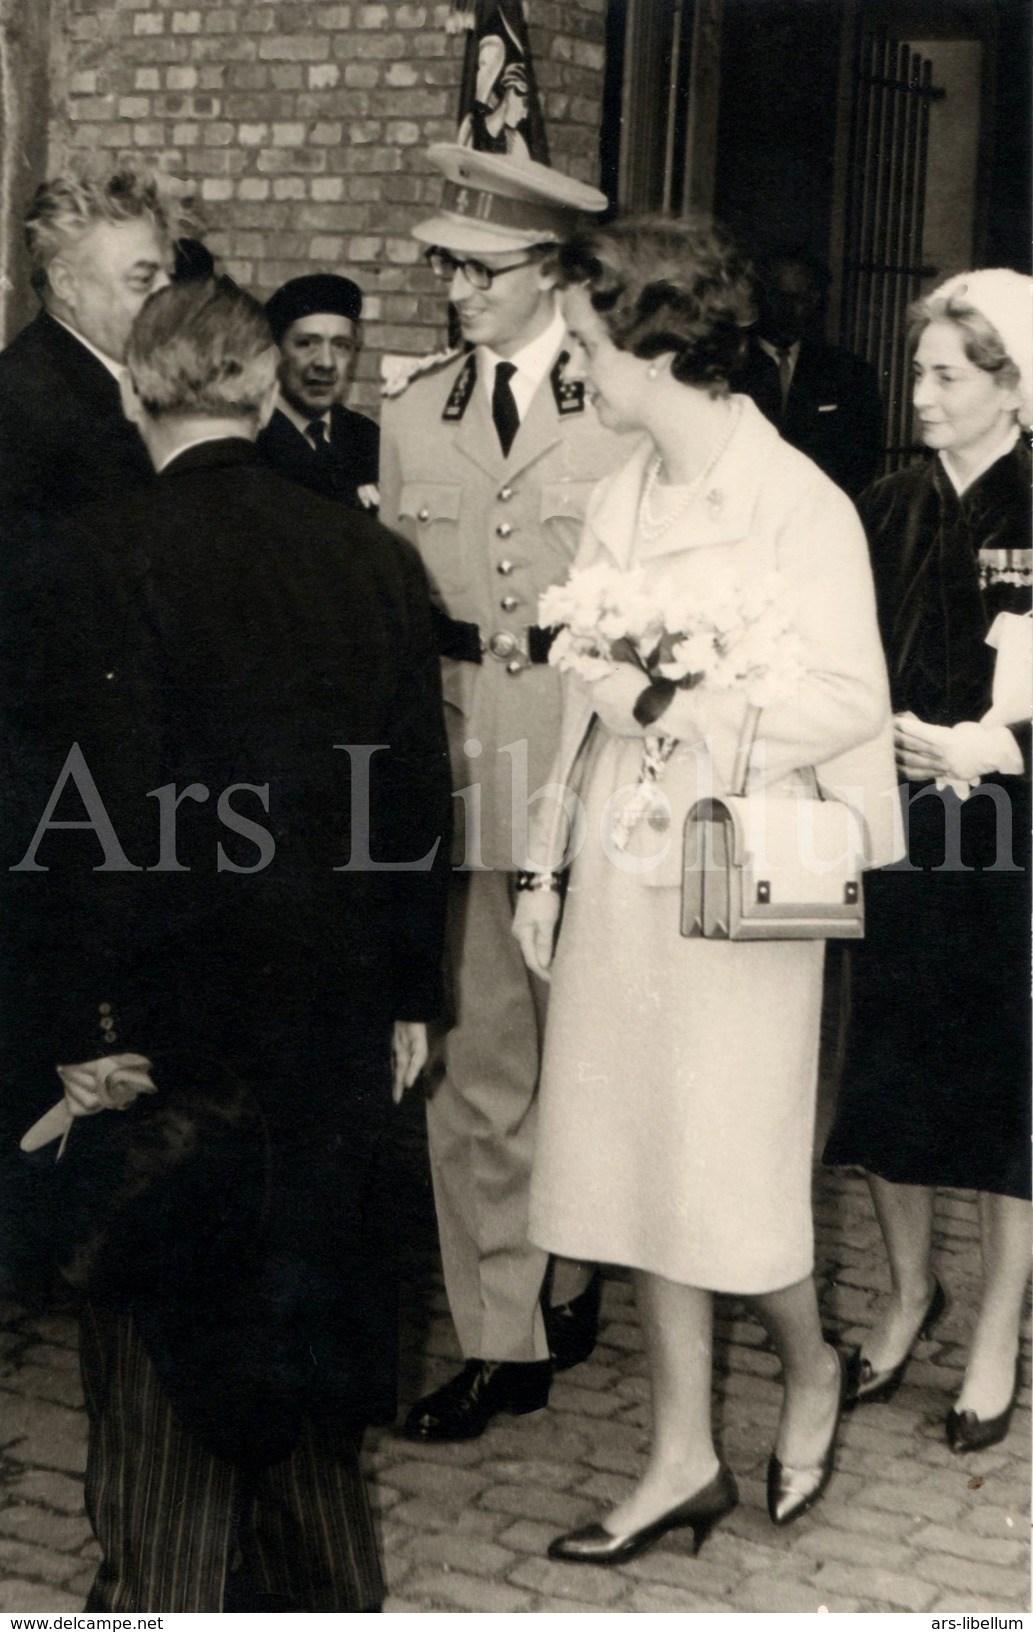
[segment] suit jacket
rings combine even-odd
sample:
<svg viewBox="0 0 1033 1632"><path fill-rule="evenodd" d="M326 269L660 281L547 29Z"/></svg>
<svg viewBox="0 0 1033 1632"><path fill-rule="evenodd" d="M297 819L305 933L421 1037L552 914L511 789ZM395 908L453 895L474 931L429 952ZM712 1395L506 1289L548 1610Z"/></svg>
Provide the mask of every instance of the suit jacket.
<svg viewBox="0 0 1033 1632"><path fill-rule="evenodd" d="M476 378L476 353L467 354L413 381L402 395L386 400L382 420L381 519L417 544L429 575L436 602L452 619L472 627L473 650L496 634L526 644L528 628L536 626L538 597L547 586L565 578L579 538L588 499L596 482L621 459L628 440L602 428L580 388L562 381L562 350L537 389L506 457L502 453L483 382ZM497 658L486 651L481 662L443 657L444 690L456 789L480 785L480 861L507 870L523 864L525 845L521 827L527 799L542 782L554 749L559 722L559 676L548 664L530 664L515 650ZM461 850L474 862L476 841L468 831ZM472 757L463 747L476 742Z"/></svg>
<svg viewBox="0 0 1033 1632"><path fill-rule="evenodd" d="M775 570L786 580L805 654L805 672L792 696L763 707L752 762L754 779L772 788L797 784L799 770L814 766L823 789L859 808L868 828L870 865L880 865L902 854L888 689L864 534L851 504L827 479L779 437L751 402L744 401L742 422L685 519L639 550L634 562L679 599L705 608L714 595L759 582ZM674 818L660 838L645 822L632 835L627 854L642 857L641 877L646 886L677 886L681 876L681 831L694 798L729 792L746 709L744 693L700 688L678 691L656 727L680 743L665 769L663 784ZM623 569L630 566L642 485L653 450L648 440L594 494L575 565L579 569L603 561ZM565 679L563 730L548 782L577 791L585 773L594 717L593 686L570 674ZM568 844L570 812L558 801L542 800L531 821L536 866L557 867ZM704 780L698 752L704 744L711 769ZM626 735L645 734L629 712Z"/></svg>
<svg viewBox="0 0 1033 1632"><path fill-rule="evenodd" d="M47 515L69 514L83 505L153 481L153 470L138 432L123 416L118 387L109 370L69 330L42 310L0 355L0 511L32 511Z"/></svg>
<svg viewBox="0 0 1033 1632"><path fill-rule="evenodd" d="M752 397L787 442L802 451L853 498L874 478L882 443L882 409L877 376L871 364L845 349L803 338L784 409L777 365L752 335L746 365L733 381L733 388Z"/></svg>
<svg viewBox="0 0 1033 1632"><path fill-rule="evenodd" d="M249 441L226 439L185 450L160 476L153 489L92 509L55 557L20 540L18 589L27 595L26 560L51 593L23 681L32 696L50 673L62 678L64 717L50 701L13 711L22 763L6 801L4 887L19 909L3 916L3 979L20 1019L7 1040L3 1079L15 1135L56 1095L55 1061L134 1049L158 1060L185 1049L236 1073L256 1095L273 1151L270 1226L249 1307L205 1311L214 1335L256 1354L256 1398L283 1376L282 1407L295 1428L304 1409L328 1427L389 1412L393 1380L391 1275L385 1270L391 1203L383 1194L390 1099L389 1031L394 1018L431 1019L442 1010L440 966L451 802L439 678L424 574L414 550L373 521L300 490L262 465ZM98 831L50 830L33 853L46 872L7 872L30 845L72 740L80 743L130 868L97 875ZM221 1415L191 1354L191 1301L160 1306L152 1350L174 1397L194 1398L199 1419ZM65 631L82 623L81 601L60 598L60 565L78 561L76 578L108 612L63 656ZM82 781L53 817L83 819ZM117 748L127 718L139 729Z"/></svg>
<svg viewBox="0 0 1033 1632"><path fill-rule="evenodd" d="M330 415L329 454L318 456L308 440L278 408L257 439L257 447L265 462L291 480L327 497L361 509L357 491L360 486L377 482L379 461L379 428L374 421L340 404L333 404Z"/></svg>

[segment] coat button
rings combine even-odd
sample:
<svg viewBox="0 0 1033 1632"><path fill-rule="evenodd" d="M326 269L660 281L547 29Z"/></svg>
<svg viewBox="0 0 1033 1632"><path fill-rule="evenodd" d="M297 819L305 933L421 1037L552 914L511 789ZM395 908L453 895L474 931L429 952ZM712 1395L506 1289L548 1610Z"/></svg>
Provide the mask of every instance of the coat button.
<svg viewBox="0 0 1033 1632"><path fill-rule="evenodd" d="M504 539L509 537L513 531L512 525L508 523L500 523L495 530L497 536Z"/></svg>
<svg viewBox="0 0 1033 1632"><path fill-rule="evenodd" d="M425 522L429 520L430 514L429 510L425 505L417 512L417 519L422 522Z"/></svg>
<svg viewBox="0 0 1033 1632"><path fill-rule="evenodd" d="M507 576L513 572L514 568L514 563L507 558L499 562L496 569L500 575Z"/></svg>
<svg viewBox="0 0 1033 1632"><path fill-rule="evenodd" d="M506 671L511 675L516 675L522 672L524 665L520 659L514 659L506 664Z"/></svg>
<svg viewBox="0 0 1033 1632"><path fill-rule="evenodd" d="M516 609L519 604L517 597L510 595L503 597L500 603L501 607L504 611L510 612Z"/></svg>
<svg viewBox="0 0 1033 1632"><path fill-rule="evenodd" d="M103 1015L110 1015L112 1011L112 1005L108 1002L101 1002L98 1007L98 1012Z"/></svg>
<svg viewBox="0 0 1033 1632"><path fill-rule="evenodd" d="M500 502L508 502L513 496L513 489L509 486L504 486L499 492L497 496Z"/></svg>

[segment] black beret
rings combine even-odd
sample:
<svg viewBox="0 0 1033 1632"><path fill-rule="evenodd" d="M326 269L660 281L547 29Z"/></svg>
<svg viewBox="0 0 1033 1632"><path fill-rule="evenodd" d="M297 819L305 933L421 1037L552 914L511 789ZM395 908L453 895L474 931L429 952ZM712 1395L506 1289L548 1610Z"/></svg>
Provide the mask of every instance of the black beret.
<svg viewBox="0 0 1033 1632"><path fill-rule="evenodd" d="M362 307L362 292L352 280L339 275L320 273L292 279L280 287L266 303L266 313L275 339L278 344L291 324L301 318L319 313L335 313L356 322L360 318Z"/></svg>

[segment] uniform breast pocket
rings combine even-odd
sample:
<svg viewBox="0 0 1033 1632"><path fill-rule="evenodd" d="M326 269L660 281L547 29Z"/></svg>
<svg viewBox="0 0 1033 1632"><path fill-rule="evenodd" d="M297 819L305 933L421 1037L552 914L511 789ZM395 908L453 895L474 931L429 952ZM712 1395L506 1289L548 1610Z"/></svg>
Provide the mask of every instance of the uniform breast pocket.
<svg viewBox="0 0 1033 1632"><path fill-rule="evenodd" d="M469 568L460 528L462 487L455 483L411 482L402 487L399 503L399 519L408 535L416 540L433 585L446 598L465 589L469 578Z"/></svg>
<svg viewBox="0 0 1033 1632"><path fill-rule="evenodd" d="M568 480L544 484L542 488L540 510L540 528L542 544L542 561L545 571L541 587L564 578L580 540L589 497L597 484L595 480L585 481Z"/></svg>

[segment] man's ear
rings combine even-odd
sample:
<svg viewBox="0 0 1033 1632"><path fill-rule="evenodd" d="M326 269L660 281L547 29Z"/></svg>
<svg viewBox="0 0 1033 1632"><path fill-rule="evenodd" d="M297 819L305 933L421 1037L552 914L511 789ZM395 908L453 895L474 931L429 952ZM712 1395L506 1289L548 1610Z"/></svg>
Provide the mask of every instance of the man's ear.
<svg viewBox="0 0 1033 1632"><path fill-rule="evenodd" d="M555 271L547 270L553 258L551 254L545 256L537 270L538 284L541 291L545 292L555 290L557 276Z"/></svg>
<svg viewBox="0 0 1033 1632"><path fill-rule="evenodd" d="M146 411L128 369L122 369L118 377L118 381L123 412L126 418L141 430L144 426Z"/></svg>
<svg viewBox="0 0 1033 1632"><path fill-rule="evenodd" d="M73 306L76 290L76 280L74 271L65 260L57 256L46 268L47 281L51 292L65 306Z"/></svg>

